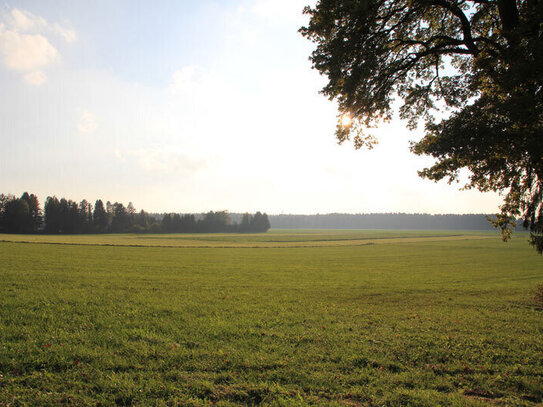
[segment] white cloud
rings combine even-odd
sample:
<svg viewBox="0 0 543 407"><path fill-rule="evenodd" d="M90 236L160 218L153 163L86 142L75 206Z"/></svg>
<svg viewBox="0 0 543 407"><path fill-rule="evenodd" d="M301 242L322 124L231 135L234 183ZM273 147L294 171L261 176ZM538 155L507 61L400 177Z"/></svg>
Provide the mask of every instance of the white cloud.
<svg viewBox="0 0 543 407"><path fill-rule="evenodd" d="M24 79L28 84L36 86L42 85L46 80L47 78L45 74L41 71L32 71L30 72L29 72L24 75Z"/></svg>
<svg viewBox="0 0 543 407"><path fill-rule="evenodd" d="M41 18L37 18L29 13L14 8L11 12L12 23L14 28L19 31L27 32L35 29L38 23L42 26L46 21Z"/></svg>
<svg viewBox="0 0 543 407"><path fill-rule="evenodd" d="M195 81L195 76L197 69L197 65L187 65L176 71L174 73L172 76L172 80L169 86L170 91L176 93L180 93L185 91L189 91L193 89Z"/></svg>
<svg viewBox="0 0 543 407"><path fill-rule="evenodd" d="M128 151L124 154L117 150L113 153L122 163L126 162L127 158L135 158L139 166L146 171L164 173L180 173L184 174L193 173L209 166L208 159L195 157L194 153L185 153L180 151L176 148L171 146L159 146L155 145L153 146Z"/></svg>
<svg viewBox="0 0 543 407"><path fill-rule="evenodd" d="M76 32L71 28L62 26L58 23L49 23L44 18L31 13L25 10L21 10L14 8L10 13L4 16L4 18L12 29L18 32L27 32L46 34L53 34L62 37L66 42L71 43L77 38Z"/></svg>
<svg viewBox="0 0 543 407"><path fill-rule="evenodd" d="M22 34L10 30L6 30L0 33L0 50L4 57L4 63L6 67L13 70L26 71L30 71L41 68L50 64L59 58L58 51L49 42L46 38L39 34Z"/></svg>
<svg viewBox="0 0 543 407"><path fill-rule="evenodd" d="M73 42L76 38L75 30L64 27L57 23L51 24L42 18L26 11L12 8L11 13L0 16L7 24L0 24L0 53L3 57L4 66L9 69L22 72L25 82L31 85L41 85L48 79L43 71L45 67L49 66L60 59L60 55L57 49L50 42L51 35L57 35L61 37L67 42Z"/></svg>
<svg viewBox="0 0 543 407"><path fill-rule="evenodd" d="M77 38L76 32L72 29L65 28L61 26L57 23L56 23L52 25L52 29L61 36L63 37L66 42L70 43L74 42Z"/></svg>
<svg viewBox="0 0 543 407"><path fill-rule="evenodd" d="M90 112L86 110L82 110L80 115L80 119L77 127L80 133L87 134L91 134L95 132L97 128L97 119L95 115Z"/></svg>

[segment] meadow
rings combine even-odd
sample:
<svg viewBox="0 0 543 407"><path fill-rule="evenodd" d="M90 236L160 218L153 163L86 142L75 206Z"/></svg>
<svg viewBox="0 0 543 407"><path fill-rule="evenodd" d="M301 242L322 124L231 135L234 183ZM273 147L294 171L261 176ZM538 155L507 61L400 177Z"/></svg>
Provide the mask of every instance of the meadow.
<svg viewBox="0 0 543 407"><path fill-rule="evenodd" d="M70 236L0 235L0 406L41 405L165 405L169 406L232 405L432 406L539 405L543 402L543 311L532 300L536 286L543 282L543 260L527 243L527 235L521 234L504 244L496 233L470 232L333 230L271 231L265 234L137 235L76 235Z"/></svg>

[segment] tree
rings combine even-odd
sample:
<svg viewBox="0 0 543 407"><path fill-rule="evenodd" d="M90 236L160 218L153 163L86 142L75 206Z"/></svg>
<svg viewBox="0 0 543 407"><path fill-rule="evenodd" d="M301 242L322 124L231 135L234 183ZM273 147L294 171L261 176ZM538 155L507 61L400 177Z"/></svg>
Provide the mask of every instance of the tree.
<svg viewBox="0 0 543 407"><path fill-rule="evenodd" d="M194 215L190 214L186 214L181 217L181 230L186 233L192 233L197 231L197 225L196 220Z"/></svg>
<svg viewBox="0 0 543 407"><path fill-rule="evenodd" d="M92 206L87 200L83 199L79 204L79 208L78 233L87 233L91 232L92 228Z"/></svg>
<svg viewBox="0 0 543 407"><path fill-rule="evenodd" d="M252 215L248 214L250 213L245 213L242 217L242 219L239 227L239 231L242 233L250 232L251 231Z"/></svg>
<svg viewBox="0 0 543 407"><path fill-rule="evenodd" d="M135 217L135 224L139 226L139 230L141 231L145 231L148 227L150 223L149 215L142 209Z"/></svg>
<svg viewBox="0 0 543 407"><path fill-rule="evenodd" d="M127 213L130 215L134 215L136 212L136 210L132 203L133 202L129 202L126 208Z"/></svg>
<svg viewBox="0 0 543 407"><path fill-rule="evenodd" d="M28 204L26 200L21 198L17 199L13 199L9 200L3 205L2 218L3 227L7 233L28 233L32 231L32 219L30 213Z"/></svg>
<svg viewBox="0 0 543 407"><path fill-rule="evenodd" d="M105 209L103 202L99 198L95 203L93 215L93 221L94 227L97 232L102 233L107 230L108 222L108 214Z"/></svg>
<svg viewBox="0 0 543 407"><path fill-rule="evenodd" d="M61 215L60 202L55 196L51 197L49 196L46 200L44 206L45 230L48 233L60 233L61 229Z"/></svg>
<svg viewBox="0 0 543 407"><path fill-rule="evenodd" d="M42 220L42 212L39 206L39 201L37 196L33 194L29 194L26 192L20 197L27 202L29 209L29 216L27 228L29 232L37 232L39 227L41 226Z"/></svg>
<svg viewBox="0 0 543 407"><path fill-rule="evenodd" d="M178 214L176 213L172 215L171 222L172 231L178 233L182 231L182 225L181 216Z"/></svg>
<svg viewBox="0 0 543 407"><path fill-rule="evenodd" d="M5 195L4 193L0 194L0 233L4 231L5 229L5 217L4 215L5 213L4 208L5 210L5 205L12 199L14 199L14 197L9 195Z"/></svg>
<svg viewBox="0 0 543 407"><path fill-rule="evenodd" d="M172 232L172 218L170 214L164 214L163 218L162 219L162 228L163 232L168 232L166 233Z"/></svg>
<svg viewBox="0 0 543 407"><path fill-rule="evenodd" d="M68 234L81 233L81 222L79 205L74 201L61 198L59 204L60 229L59 232Z"/></svg>
<svg viewBox="0 0 543 407"><path fill-rule="evenodd" d="M111 223L111 231L117 233L128 232L130 228L131 224L131 220L129 214L126 209L122 203L115 202L112 206L113 219Z"/></svg>
<svg viewBox="0 0 543 407"><path fill-rule="evenodd" d="M255 214L251 221L251 231L253 232L262 233L267 231L270 227L270 223L268 219L268 217L266 213L262 214L262 213L258 211Z"/></svg>
<svg viewBox="0 0 543 407"><path fill-rule="evenodd" d="M215 212L211 211L204 215L204 217L199 223L201 233L202 232L212 232L210 233L219 232L226 232L230 230L231 220L230 216L227 211L219 211Z"/></svg>
<svg viewBox="0 0 543 407"><path fill-rule="evenodd" d="M270 222L267 214L265 212L262 217L262 224L263 232L267 232L271 227L271 223Z"/></svg>
<svg viewBox="0 0 543 407"><path fill-rule="evenodd" d="M503 205L493 224L501 229L504 241L510 236L515 218L520 216L531 231L531 242L539 253L543 252L543 27L543 0L320 0L315 8L304 9L310 16L309 24L299 31L318 45L311 58L314 67L330 80L321 93L338 102L340 112L336 135L340 143L352 138L356 148L374 145L375 139L363 129L392 118L395 100L403 102L399 109L400 117L408 120L409 128L415 128L420 119L425 119L426 135L411 147L413 153L429 155L437 159L434 165L419 172L420 176L436 181L443 179L457 182L460 169L468 169L470 174L466 188L476 188L482 191L498 191L505 195Z"/></svg>

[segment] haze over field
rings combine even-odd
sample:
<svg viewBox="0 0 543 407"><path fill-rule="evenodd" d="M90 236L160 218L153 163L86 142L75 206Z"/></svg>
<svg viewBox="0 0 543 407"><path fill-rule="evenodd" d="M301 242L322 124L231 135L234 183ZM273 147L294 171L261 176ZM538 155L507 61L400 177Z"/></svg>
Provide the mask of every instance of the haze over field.
<svg viewBox="0 0 543 407"><path fill-rule="evenodd" d="M367 212L495 213L500 197L420 179L415 172L432 161L408 153L409 140L421 138L421 132L410 133L399 120L376 130L381 142L373 151L355 151L350 145L338 146L333 135L336 117L336 105L317 93L326 81L311 69L307 58L314 46L297 32L308 18L300 13L309 0L202 1L164 2L124 1L62 2L22 0L5 2L0 9L0 182L3 191L19 196L25 191L35 192L42 202L48 194L92 201L96 199L135 203L136 208L151 211L201 212L226 209L235 212L300 213Z"/></svg>

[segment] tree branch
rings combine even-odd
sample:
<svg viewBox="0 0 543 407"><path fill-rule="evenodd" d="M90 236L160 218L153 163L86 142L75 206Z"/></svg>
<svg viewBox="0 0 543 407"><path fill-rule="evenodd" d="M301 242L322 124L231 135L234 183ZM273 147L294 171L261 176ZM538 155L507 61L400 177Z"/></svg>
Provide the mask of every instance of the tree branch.
<svg viewBox="0 0 543 407"><path fill-rule="evenodd" d="M479 52L479 50L473 39L471 31L471 26L470 22L467 17L464 13L461 8L444 0L428 0L429 4L441 7L449 11L459 19L461 24L461 28L463 35L464 43L472 55L477 56Z"/></svg>
<svg viewBox="0 0 543 407"><path fill-rule="evenodd" d="M497 3L504 37L510 42L515 42L512 32L518 24L519 20L519 12L515 0L498 0Z"/></svg>

